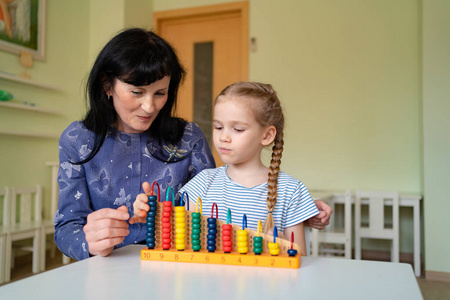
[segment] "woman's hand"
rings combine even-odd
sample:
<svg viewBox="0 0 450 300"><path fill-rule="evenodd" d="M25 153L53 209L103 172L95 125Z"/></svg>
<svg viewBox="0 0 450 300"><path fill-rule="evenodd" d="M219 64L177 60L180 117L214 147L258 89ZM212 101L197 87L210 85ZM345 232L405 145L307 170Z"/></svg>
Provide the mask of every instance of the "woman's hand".
<svg viewBox="0 0 450 300"><path fill-rule="evenodd" d="M137 195L136 199L133 205L134 216L130 218L129 222L130 224L139 223L146 223L146 219L147 213L148 212L150 208L148 204L148 196L152 194L152 190L150 185L148 182L144 182L142 186L145 194L141 194Z"/></svg>
<svg viewBox="0 0 450 300"><path fill-rule="evenodd" d="M319 199L314 201L319 211L319 214L307 220L309 226L320 230L324 229L327 225L329 225L331 214L332 216L333 210L333 209L323 201Z"/></svg>
<svg viewBox="0 0 450 300"><path fill-rule="evenodd" d="M86 224L83 229L88 245L89 253L93 255L108 256L113 250L115 245L120 244L129 233L128 225L127 221L129 218L128 210L126 206L122 206L116 209L105 208L95 211L88 215Z"/></svg>

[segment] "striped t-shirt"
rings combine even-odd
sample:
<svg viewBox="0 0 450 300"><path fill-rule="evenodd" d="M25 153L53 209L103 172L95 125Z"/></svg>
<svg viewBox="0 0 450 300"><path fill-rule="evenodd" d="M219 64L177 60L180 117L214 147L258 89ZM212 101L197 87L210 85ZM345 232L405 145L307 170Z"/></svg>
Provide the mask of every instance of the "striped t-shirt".
<svg viewBox="0 0 450 300"><path fill-rule="evenodd" d="M243 214L246 214L247 220L247 227L257 231L258 220L264 221L267 216L267 202L268 182L249 188L232 181L228 176L226 172L227 165L213 169L205 169L188 182L184 187L179 190L180 196L183 192L187 192L190 200L196 203L199 196L201 198L202 208L202 214L206 216L211 216L212 203L216 203L218 208L218 218L223 221L227 221L227 215L228 207L231 211L232 219L232 223L236 225L241 225L243 221ZM284 232L284 229L298 224L318 214L319 212L309 192L302 182L287 174L280 172L278 177L277 200L273 213L273 218L278 231ZM216 216L215 208L213 217Z"/></svg>

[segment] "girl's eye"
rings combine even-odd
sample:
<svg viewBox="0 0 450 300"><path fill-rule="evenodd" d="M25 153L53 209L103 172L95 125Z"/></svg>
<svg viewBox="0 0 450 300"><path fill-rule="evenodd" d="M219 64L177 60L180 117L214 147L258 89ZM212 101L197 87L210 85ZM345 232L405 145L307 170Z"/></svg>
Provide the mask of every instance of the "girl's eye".
<svg viewBox="0 0 450 300"><path fill-rule="evenodd" d="M214 129L216 130L220 130L224 127L218 126L214 126Z"/></svg>
<svg viewBox="0 0 450 300"><path fill-rule="evenodd" d="M234 130L238 132L242 132L245 130L240 128L235 128Z"/></svg>

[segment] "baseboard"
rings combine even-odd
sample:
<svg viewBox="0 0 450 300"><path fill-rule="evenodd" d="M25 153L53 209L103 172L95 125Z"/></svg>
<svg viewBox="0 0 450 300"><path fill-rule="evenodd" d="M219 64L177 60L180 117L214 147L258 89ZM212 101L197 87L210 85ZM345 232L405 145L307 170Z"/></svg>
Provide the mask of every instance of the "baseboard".
<svg viewBox="0 0 450 300"><path fill-rule="evenodd" d="M441 272L431 271L425 271L425 276L426 280L437 281L450 282L450 273Z"/></svg>

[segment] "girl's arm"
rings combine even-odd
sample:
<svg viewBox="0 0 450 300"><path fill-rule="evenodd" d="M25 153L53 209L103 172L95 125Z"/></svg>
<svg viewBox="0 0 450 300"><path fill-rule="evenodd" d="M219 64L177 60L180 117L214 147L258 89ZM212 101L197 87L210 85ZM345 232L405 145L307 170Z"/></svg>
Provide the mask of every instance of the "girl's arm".
<svg viewBox="0 0 450 300"><path fill-rule="evenodd" d="M291 227L285 228L284 235L284 239L291 241L291 234L293 231L294 235L294 243L298 244L300 247L302 256L307 256L306 248L306 244L304 230L304 226L302 222L298 224Z"/></svg>

